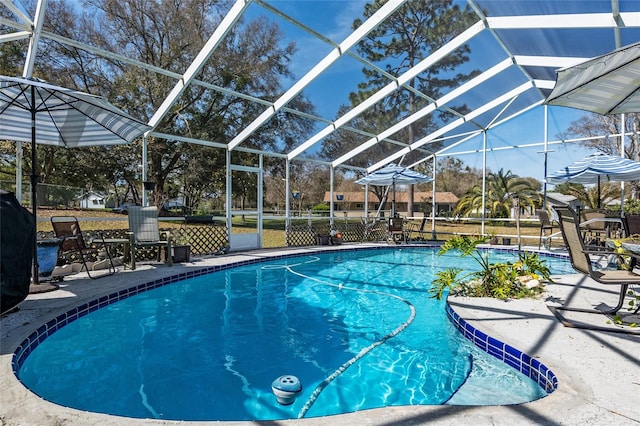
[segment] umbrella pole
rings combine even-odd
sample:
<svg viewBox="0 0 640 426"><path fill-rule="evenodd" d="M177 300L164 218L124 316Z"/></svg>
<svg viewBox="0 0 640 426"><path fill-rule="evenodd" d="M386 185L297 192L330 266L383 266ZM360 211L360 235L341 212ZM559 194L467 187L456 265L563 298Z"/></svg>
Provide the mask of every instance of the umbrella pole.
<svg viewBox="0 0 640 426"><path fill-rule="evenodd" d="M598 209L601 209L601 194L600 179L600 175L598 175L597 180L597 194L598 200L597 205Z"/></svg>
<svg viewBox="0 0 640 426"><path fill-rule="evenodd" d="M514 214L516 222L517 233L518 247L518 255L520 258L521 252L521 243L520 220L520 207L519 194L515 193L512 196L512 202L514 210Z"/></svg>
<svg viewBox="0 0 640 426"><path fill-rule="evenodd" d="M392 185L393 194L392 211L392 217L395 217L396 213L396 197L395 184L395 180L393 180Z"/></svg>
<svg viewBox="0 0 640 426"><path fill-rule="evenodd" d="M36 150L36 129L35 90L34 86L31 86L31 135L32 133L31 166L32 170L31 177L32 207L32 211L34 222L33 249L33 261L32 284L39 284L39 268L37 252L37 214L36 210L37 202L37 184L36 163L37 159Z"/></svg>
<svg viewBox="0 0 640 426"><path fill-rule="evenodd" d="M516 217L517 236L518 244L518 253L520 256L521 250L521 237L520 222L520 218L519 205L517 206Z"/></svg>

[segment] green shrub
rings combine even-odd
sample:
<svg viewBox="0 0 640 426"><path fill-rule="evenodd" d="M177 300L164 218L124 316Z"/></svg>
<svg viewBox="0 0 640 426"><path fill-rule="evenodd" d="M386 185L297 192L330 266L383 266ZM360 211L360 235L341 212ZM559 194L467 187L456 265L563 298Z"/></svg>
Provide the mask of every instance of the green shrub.
<svg viewBox="0 0 640 426"><path fill-rule="evenodd" d="M319 203L321 204L317 204L312 207L312 211L317 212L329 211L330 209L331 208L327 205L323 203Z"/></svg>
<svg viewBox="0 0 640 426"><path fill-rule="evenodd" d="M640 200L630 199L625 199L624 206L625 214L640 214ZM607 213L614 217L620 217L621 213L621 207L618 203L618 205L609 205L605 207Z"/></svg>
<svg viewBox="0 0 640 426"><path fill-rule="evenodd" d="M480 266L480 270L461 275L463 270L456 268L449 268L436 273L436 278L432 283L431 294L433 298L441 299L447 289L453 295L476 297L493 297L501 299L531 297L538 295L544 291L544 281L551 282L550 273L545 261L540 259L536 253L526 252L520 253L518 261L514 263L490 263L488 251L478 249L477 245L487 242L487 237L460 236L447 241L442 246L438 254L442 255L451 250L459 250L462 257L472 257Z"/></svg>

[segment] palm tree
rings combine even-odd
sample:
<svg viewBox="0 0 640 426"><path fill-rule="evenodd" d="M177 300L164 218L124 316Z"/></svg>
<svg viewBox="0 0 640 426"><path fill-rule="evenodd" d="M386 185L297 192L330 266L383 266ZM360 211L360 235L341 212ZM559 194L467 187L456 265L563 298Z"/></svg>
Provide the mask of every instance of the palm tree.
<svg viewBox="0 0 640 426"><path fill-rule="evenodd" d="M582 185L567 185L563 192L563 193L574 196L584 204L585 208L598 209L600 199L603 206L614 200L621 198L621 192L619 184L615 184L610 182L600 183L600 190L597 185L588 188Z"/></svg>
<svg viewBox="0 0 640 426"><path fill-rule="evenodd" d="M518 195L521 208L534 208L542 203L542 198L537 187L533 180L525 178L521 178L510 171L505 172L501 169L496 173L490 173L487 182L487 188L485 196L485 209L489 211L489 216L493 218L509 218L513 202L513 195ZM455 209L455 213L463 216L467 216L473 213L482 211L482 185L476 185L461 197Z"/></svg>

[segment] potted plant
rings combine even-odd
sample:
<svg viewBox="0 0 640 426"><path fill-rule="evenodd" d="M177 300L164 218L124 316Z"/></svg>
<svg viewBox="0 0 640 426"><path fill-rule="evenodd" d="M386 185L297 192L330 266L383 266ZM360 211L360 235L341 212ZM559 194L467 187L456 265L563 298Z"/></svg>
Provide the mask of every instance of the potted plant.
<svg viewBox="0 0 640 426"><path fill-rule="evenodd" d="M337 230L333 230L330 232L330 236L329 240L332 245L340 245L342 242L342 233Z"/></svg>
<svg viewBox="0 0 640 426"><path fill-rule="evenodd" d="M329 235L325 234L319 234L318 233L317 238L318 245L329 245Z"/></svg>
<svg viewBox="0 0 640 426"><path fill-rule="evenodd" d="M190 245L188 236L181 233L179 233L173 238L172 253L172 258L173 262L190 262Z"/></svg>

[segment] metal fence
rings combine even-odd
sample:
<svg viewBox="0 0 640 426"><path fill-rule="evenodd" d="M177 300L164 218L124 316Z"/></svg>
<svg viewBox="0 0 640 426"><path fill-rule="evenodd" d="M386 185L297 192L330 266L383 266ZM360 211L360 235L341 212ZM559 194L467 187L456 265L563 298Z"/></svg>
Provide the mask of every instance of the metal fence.
<svg viewBox="0 0 640 426"><path fill-rule="evenodd" d="M342 242L384 241L386 237L387 229L385 222L378 221L369 225L361 223L350 223L334 222L333 228L329 222L291 225L286 229L286 246L305 246L319 244L319 237L329 235L332 230L342 234Z"/></svg>

